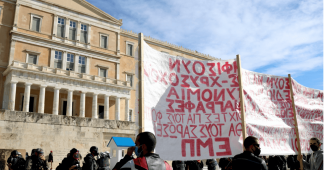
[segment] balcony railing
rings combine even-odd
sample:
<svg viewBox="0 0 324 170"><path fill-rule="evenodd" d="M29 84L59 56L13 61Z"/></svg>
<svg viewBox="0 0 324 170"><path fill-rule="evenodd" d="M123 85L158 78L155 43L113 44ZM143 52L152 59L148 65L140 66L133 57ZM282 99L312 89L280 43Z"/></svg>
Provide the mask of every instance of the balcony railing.
<svg viewBox="0 0 324 170"><path fill-rule="evenodd" d="M18 61L13 61L11 66L19 68L26 68L24 69L39 71L43 72L56 74L61 75L65 75L65 76L84 79L91 80L99 82L104 82L110 84L117 84L117 85L130 87L130 83L126 81L118 80L110 78L96 76L83 73L79 73L72 71L63 70L58 68L53 68L45 66L40 66L33 64L20 62Z"/></svg>

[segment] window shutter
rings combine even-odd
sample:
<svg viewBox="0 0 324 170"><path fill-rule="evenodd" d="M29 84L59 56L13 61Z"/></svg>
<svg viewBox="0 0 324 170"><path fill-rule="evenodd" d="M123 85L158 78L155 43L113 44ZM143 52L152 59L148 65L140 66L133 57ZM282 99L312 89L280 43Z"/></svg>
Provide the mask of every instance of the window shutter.
<svg viewBox="0 0 324 170"><path fill-rule="evenodd" d="M70 28L69 33L69 39L71 40L75 40L75 35L76 29L74 28Z"/></svg>
<svg viewBox="0 0 324 170"><path fill-rule="evenodd" d="M40 18L34 17L33 16L32 26L32 30L35 31L39 32L40 22Z"/></svg>
<svg viewBox="0 0 324 170"><path fill-rule="evenodd" d="M129 44L128 45L128 54L126 54L132 56L132 49L133 45Z"/></svg>
<svg viewBox="0 0 324 170"><path fill-rule="evenodd" d="M81 42L83 43L87 43L87 32L85 31L81 31Z"/></svg>
<svg viewBox="0 0 324 170"><path fill-rule="evenodd" d="M37 58L37 57L38 56L34 55L29 54L28 61L28 63L35 64L36 64Z"/></svg>
<svg viewBox="0 0 324 170"><path fill-rule="evenodd" d="M106 77L106 69L100 69L100 77Z"/></svg>
<svg viewBox="0 0 324 170"><path fill-rule="evenodd" d="M101 47L103 48L107 48L107 37L105 36L101 36Z"/></svg>
<svg viewBox="0 0 324 170"><path fill-rule="evenodd" d="M60 37L64 38L64 25L58 24L57 29L57 36Z"/></svg>

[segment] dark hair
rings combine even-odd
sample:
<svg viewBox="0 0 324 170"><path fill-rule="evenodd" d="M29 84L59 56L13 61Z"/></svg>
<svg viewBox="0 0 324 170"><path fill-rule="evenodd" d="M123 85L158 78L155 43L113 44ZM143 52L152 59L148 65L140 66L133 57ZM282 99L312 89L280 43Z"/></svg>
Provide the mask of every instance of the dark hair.
<svg viewBox="0 0 324 170"><path fill-rule="evenodd" d="M72 157L74 153L78 152L79 151L75 148L74 148L70 150L70 154Z"/></svg>
<svg viewBox="0 0 324 170"><path fill-rule="evenodd" d="M253 136L248 136L244 141L244 146L247 150L249 147L249 146L254 144L257 143L258 140L259 139Z"/></svg>
<svg viewBox="0 0 324 170"><path fill-rule="evenodd" d="M154 134L150 132L143 132L141 133L140 133L137 135L138 139L138 141L141 145L144 144L146 145L148 152L150 152L154 151L156 144L156 138Z"/></svg>
<svg viewBox="0 0 324 170"><path fill-rule="evenodd" d="M19 154L17 150L15 150L11 152L11 156L14 156Z"/></svg>
<svg viewBox="0 0 324 170"><path fill-rule="evenodd" d="M315 137L313 137L309 140L316 140L318 144L321 144L321 140L320 142L319 138Z"/></svg>

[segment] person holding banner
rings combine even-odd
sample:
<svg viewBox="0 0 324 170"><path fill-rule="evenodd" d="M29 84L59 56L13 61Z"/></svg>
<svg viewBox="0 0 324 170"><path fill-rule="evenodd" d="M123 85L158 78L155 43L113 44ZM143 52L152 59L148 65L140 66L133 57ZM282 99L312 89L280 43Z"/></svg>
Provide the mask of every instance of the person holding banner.
<svg viewBox="0 0 324 170"><path fill-rule="evenodd" d="M309 160L309 163L305 161L301 155L298 156L298 161L302 161L303 162L303 166L305 170L323 170L323 152L320 147L321 147L322 144L318 138L314 137L310 139L310 148L311 148L313 152Z"/></svg>
<svg viewBox="0 0 324 170"><path fill-rule="evenodd" d="M243 145L244 145L245 150L243 153L236 155L233 159L233 170L268 170L267 166L264 160L258 157L260 155L261 151L261 150L258 138L257 138L253 136L248 136L244 141Z"/></svg>
<svg viewBox="0 0 324 170"><path fill-rule="evenodd" d="M150 132L142 132L137 135L135 142L136 147L131 147L127 149L127 153L124 158L119 161L112 170L118 170L123 169L125 164L128 166L127 164L130 164L130 167L124 168L126 169L137 170L135 169L144 170L172 170L172 167L166 162L160 158L158 154L154 153L154 151L156 144L156 138L154 134ZM137 157L135 160L132 156L132 155L134 151Z"/></svg>

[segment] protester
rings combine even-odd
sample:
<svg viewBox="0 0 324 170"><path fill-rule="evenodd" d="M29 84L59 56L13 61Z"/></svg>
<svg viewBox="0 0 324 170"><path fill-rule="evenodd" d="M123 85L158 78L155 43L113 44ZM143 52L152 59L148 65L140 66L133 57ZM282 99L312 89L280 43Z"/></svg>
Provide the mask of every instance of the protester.
<svg viewBox="0 0 324 170"><path fill-rule="evenodd" d="M284 170L284 162L280 156L272 155L273 156L269 156L268 165L268 170Z"/></svg>
<svg viewBox="0 0 324 170"><path fill-rule="evenodd" d="M289 155L287 159L287 165L290 170L296 170L295 163L296 160L294 159L294 155Z"/></svg>
<svg viewBox="0 0 324 170"><path fill-rule="evenodd" d="M98 170L99 166L96 159L94 158L99 155L99 152L97 147L96 146L92 146L90 149L90 153L86 155L86 157L84 159L84 163L82 169L83 170Z"/></svg>
<svg viewBox="0 0 324 170"><path fill-rule="evenodd" d="M80 159L80 155L78 150L74 148L70 150L69 156L63 159L61 163L57 166L56 170L81 170L79 159Z"/></svg>
<svg viewBox="0 0 324 170"><path fill-rule="evenodd" d="M12 151L10 156L7 160L8 166L9 170L24 170L25 168L25 161L22 157L17 150L13 150L15 151Z"/></svg>
<svg viewBox="0 0 324 170"><path fill-rule="evenodd" d="M186 167L185 162L186 161L182 161L177 160L173 161L172 162L172 166L173 170L185 170L185 165Z"/></svg>
<svg viewBox="0 0 324 170"><path fill-rule="evenodd" d="M128 161L130 163L131 169L135 169L158 170L171 170L172 168L169 164L161 159L158 154L154 153L154 151L156 144L156 138L154 134L150 132L142 132L137 135L135 142L136 147L131 147L127 149L127 154L117 163L113 169L113 170L117 170L121 169ZM134 150L137 157L135 160L132 156Z"/></svg>
<svg viewBox="0 0 324 170"><path fill-rule="evenodd" d="M244 141L243 145L244 145L245 150L243 153L236 155L233 159L233 170L267 170L267 167L265 162L263 159L256 157L260 155L261 151L260 144L259 146L259 141L256 137L250 136L248 136Z"/></svg>
<svg viewBox="0 0 324 170"><path fill-rule="evenodd" d="M40 148L39 148L32 151L32 155L30 157L26 162L26 166L25 164L26 170L48 170L48 166L49 167L46 160L45 159L43 150Z"/></svg>
<svg viewBox="0 0 324 170"><path fill-rule="evenodd" d="M219 162L219 166L222 170L231 169L232 169L232 158L221 158Z"/></svg>
<svg viewBox="0 0 324 170"><path fill-rule="evenodd" d="M318 138L314 137L310 139L310 147L313 152L310 158L309 162L305 161L305 159L303 159L302 155L299 155L298 157L298 161L303 162L303 166L305 170L319 170L319 169L323 170L323 152L320 147L321 147L321 143L322 144Z"/></svg>
<svg viewBox="0 0 324 170"><path fill-rule="evenodd" d="M217 162L215 159L207 159L206 162L206 164L208 168L208 170L216 170Z"/></svg>
<svg viewBox="0 0 324 170"><path fill-rule="evenodd" d="M186 161L186 170L202 170L204 165L202 161L200 160L192 160L190 161Z"/></svg>
<svg viewBox="0 0 324 170"><path fill-rule="evenodd" d="M283 162L283 169L281 170L287 170L287 161L285 156L281 155L282 156L279 156Z"/></svg>

